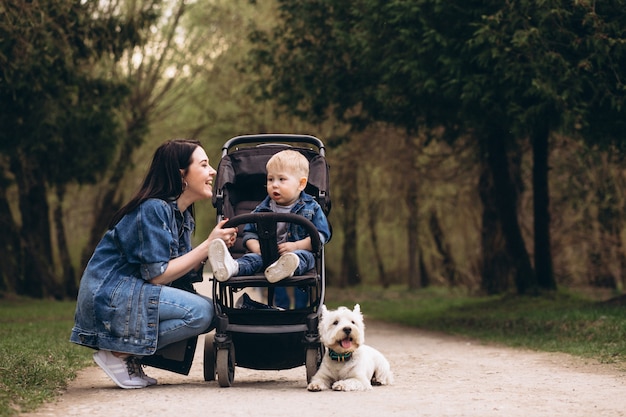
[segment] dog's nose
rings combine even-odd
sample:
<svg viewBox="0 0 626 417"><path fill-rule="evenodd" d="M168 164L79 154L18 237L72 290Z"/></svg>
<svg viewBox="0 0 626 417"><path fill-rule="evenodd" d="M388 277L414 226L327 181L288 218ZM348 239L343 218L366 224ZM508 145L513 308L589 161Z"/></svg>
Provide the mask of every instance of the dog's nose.
<svg viewBox="0 0 626 417"><path fill-rule="evenodd" d="M343 330L346 335L350 335L351 332L351 328L349 327L344 327Z"/></svg>

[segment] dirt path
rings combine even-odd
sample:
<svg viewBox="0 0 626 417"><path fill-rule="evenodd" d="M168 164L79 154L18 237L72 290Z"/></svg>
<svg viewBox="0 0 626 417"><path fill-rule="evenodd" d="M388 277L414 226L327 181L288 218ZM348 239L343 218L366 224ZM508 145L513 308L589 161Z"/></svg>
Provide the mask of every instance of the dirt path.
<svg viewBox="0 0 626 417"><path fill-rule="evenodd" d="M139 390L123 390L116 387L99 368L93 367L83 370L58 400L22 417L67 416L109 417L116 416L165 416L204 417L213 415L262 417L291 416L303 417L336 416L346 417L359 416L452 416L562 417L626 416L626 374L607 365L594 364L567 355L540 353L483 345L460 338L444 336L405 327L366 320L366 342L384 353L391 363L396 379L394 386L376 387L370 392L345 393L328 391L315 393L306 391L306 373L304 367L281 371L257 371L237 367L233 387L221 388L216 381L203 382L203 338L200 338L195 360L189 377L151 368L146 369L148 374L159 379L159 385Z"/></svg>

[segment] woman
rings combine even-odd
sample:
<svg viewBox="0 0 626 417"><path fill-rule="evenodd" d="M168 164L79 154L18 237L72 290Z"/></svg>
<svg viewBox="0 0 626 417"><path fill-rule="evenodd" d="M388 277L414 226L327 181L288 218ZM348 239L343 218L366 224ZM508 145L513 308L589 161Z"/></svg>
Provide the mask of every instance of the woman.
<svg viewBox="0 0 626 417"><path fill-rule="evenodd" d="M212 182L216 172L209 164L209 159L198 141L178 139L166 142L157 149L148 172L139 191L114 217L107 231L96 248L85 270L80 283L74 326L70 340L75 343L97 349L93 359L120 388L140 388L156 384L156 380L145 375L137 358L152 354L166 345L196 336L210 329L214 314L212 300L195 293L192 283L200 281L210 242L219 238L232 247L236 237L236 228L223 228L224 220L213 229L206 240L192 250L190 237L194 229L193 204L197 201L212 198Z"/></svg>

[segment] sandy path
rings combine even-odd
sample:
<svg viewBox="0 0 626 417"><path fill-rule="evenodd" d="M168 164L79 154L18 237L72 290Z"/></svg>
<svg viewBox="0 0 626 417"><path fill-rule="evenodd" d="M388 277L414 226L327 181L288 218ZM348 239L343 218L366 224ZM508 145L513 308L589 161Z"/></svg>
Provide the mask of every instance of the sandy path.
<svg viewBox="0 0 626 417"><path fill-rule="evenodd" d="M79 416L102 417L125 416L159 416L204 417L213 415L234 416L295 416L299 417L340 416L450 416L565 417L626 416L626 373L608 365L595 364L563 354L550 354L483 345L460 338L440 335L405 327L366 321L366 341L385 354L391 363L396 379L394 386L376 387L370 392L345 393L328 391L315 393L306 391L306 373L304 367L281 371L258 371L237 367L233 387L221 388L216 381L208 382L203 381L203 347L204 337L200 338L195 360L189 377L153 368L146 368L148 374L159 379L159 385L139 390L123 390L118 388L95 366L82 371L57 401L22 417L47 416Z"/></svg>

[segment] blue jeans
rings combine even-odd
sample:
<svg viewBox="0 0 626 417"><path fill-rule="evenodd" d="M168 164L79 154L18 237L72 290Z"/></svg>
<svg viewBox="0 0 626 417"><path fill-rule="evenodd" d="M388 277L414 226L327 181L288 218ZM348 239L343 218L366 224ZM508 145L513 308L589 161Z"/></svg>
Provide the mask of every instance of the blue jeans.
<svg viewBox="0 0 626 417"><path fill-rule="evenodd" d="M236 260L239 266L239 270L238 275L243 276L254 274L263 271L263 263L261 255L253 253L247 253ZM304 250L298 250L293 252L299 257L299 264L293 275L301 275L315 267L315 258L311 251ZM290 298L286 287L276 287L274 302L275 306L286 309L290 309ZM297 309L306 307L308 300L308 294L297 288L294 291L295 300L294 307Z"/></svg>
<svg viewBox="0 0 626 417"><path fill-rule="evenodd" d="M253 275L263 270L263 263L261 255L253 253L247 253L236 260L239 266L239 270L238 275L241 276ZM315 267L315 258L312 252L305 250L297 250L292 253L297 255L299 259L299 265L293 275L301 275Z"/></svg>
<svg viewBox="0 0 626 417"><path fill-rule="evenodd" d="M162 286L159 302L159 326L158 333L157 350L167 345L196 336L207 331L211 325L214 313L213 304L212 299L186 291L166 286Z"/></svg>

